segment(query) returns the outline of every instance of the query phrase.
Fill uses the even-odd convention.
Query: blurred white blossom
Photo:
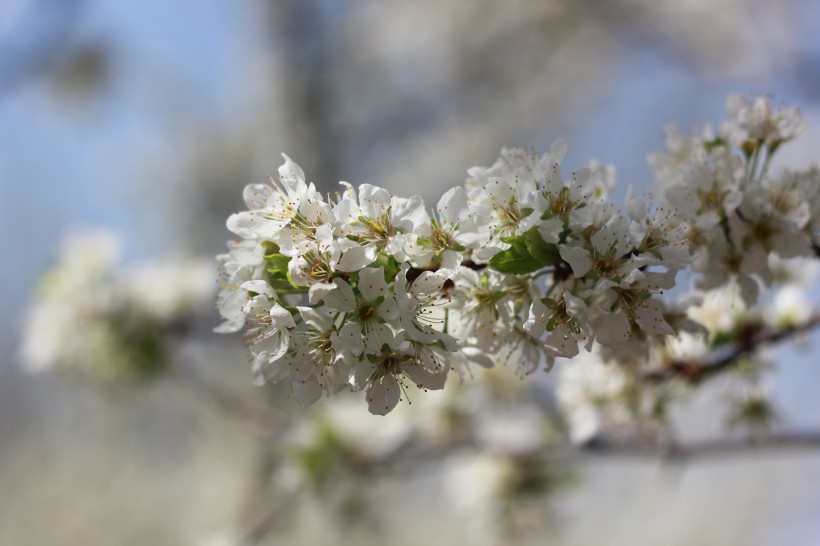
[[[166,364],[169,334],[206,307],[214,292],[214,276],[211,261],[157,262],[123,268],[117,263],[118,245],[115,237],[107,232],[99,231],[75,234],[67,238],[53,266],[40,279],[36,296],[26,311],[20,357],[28,370],[35,371],[53,369],[101,379],[117,379],[149,376],[162,369]]]

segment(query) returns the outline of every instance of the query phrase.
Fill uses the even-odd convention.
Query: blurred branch
[[[268,511],[258,520],[252,525],[240,534],[237,544],[239,546],[254,546],[261,543],[274,529],[274,526],[279,518],[283,515],[287,507],[293,504],[293,495],[284,495],[278,499]]]
[[[599,438],[583,446],[575,446],[567,444],[541,446],[529,451],[511,453],[511,457],[549,461],[569,461],[586,457],[637,459],[652,459],[673,462],[684,462],[761,453],[820,450],[820,431],[790,431],[771,434],[763,438],[718,438],[687,443],[619,440]],[[484,449],[472,442],[444,445],[433,443],[418,443],[410,441],[383,455],[365,459],[356,465],[357,470],[363,473],[379,472],[389,468],[393,470],[414,464],[435,462],[446,457],[461,448]]]
[[[250,428],[259,436],[266,439],[273,437],[276,433],[286,422],[284,415],[271,412],[248,403],[242,398],[213,384],[197,373],[192,371],[182,364],[178,366],[172,366],[169,375],[174,381],[216,409],[224,415]]]
[[[803,324],[781,328],[768,328],[764,327],[751,329],[741,332],[735,341],[727,347],[720,347],[702,359],[671,360],[665,367],[642,374],[641,379],[651,383],[659,383],[675,379],[679,379],[692,383],[696,383],[732,367],[743,357],[762,347],[788,340],[798,335],[809,331],[820,325],[820,314],[816,314]]]
[[[334,92],[336,85],[333,81],[334,55],[339,45],[339,29],[343,27],[344,10],[329,16],[332,11],[325,2],[314,0],[287,0],[267,3],[272,49],[280,54],[281,65],[278,83],[286,94],[287,138],[291,141],[284,143],[288,149],[313,150],[313,157],[308,157],[307,166],[321,184],[327,184],[342,172],[341,164],[347,140],[334,122],[333,112],[339,107],[335,101]]]
[[[580,449],[580,453],[592,455],[637,458],[659,458],[680,461],[724,457],[755,453],[820,449],[820,431],[791,431],[781,433],[771,434],[761,439],[731,439],[721,438],[681,444],[671,443],[667,444],[650,442],[620,442],[598,440]]]

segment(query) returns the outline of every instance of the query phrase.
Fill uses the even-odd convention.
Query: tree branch
[[[173,365],[170,369],[169,377],[190,391],[225,415],[244,425],[249,427],[258,435],[264,438],[271,438],[287,419],[282,415],[271,412],[247,403],[243,399],[212,384],[198,374],[188,369],[183,365]]]
[[[791,432],[775,433],[760,439],[734,439],[720,438],[700,441],[683,444],[643,442],[637,443],[629,442],[619,443],[614,441],[598,440],[580,449],[580,453],[597,456],[636,458],[665,459],[675,461],[688,461],[694,459],[718,458],[753,453],[788,451],[815,450],[820,449],[820,431],[789,431]]]
[[[543,445],[524,452],[514,452],[511,456],[543,461],[566,462],[586,458],[641,459],[683,463],[695,460],[703,460],[754,454],[790,451],[805,451],[820,450],[820,430],[812,431],[793,431],[771,434],[763,438],[717,438],[686,443],[620,440],[600,438],[581,447],[568,444]],[[388,453],[377,457],[365,457],[355,466],[358,472],[368,474],[388,471],[392,472],[413,465],[434,463],[443,459],[453,452],[463,448],[482,450],[475,442],[459,442],[453,445],[444,445],[423,442],[419,444],[410,440]]]
[[[810,330],[820,325],[820,314],[816,314],[803,324],[778,329],[762,328],[755,328],[741,333],[735,342],[716,349],[702,359],[671,360],[661,369],[649,371],[641,375],[642,380],[652,383],[660,383],[675,379],[680,379],[692,383],[697,383],[704,379],[715,375],[731,367],[741,358],[762,347],[785,341]]]
[[[240,546],[255,546],[263,541],[273,530],[279,518],[283,517],[285,510],[294,503],[293,495],[286,495],[279,498],[268,510],[263,516],[240,534],[237,543]]]

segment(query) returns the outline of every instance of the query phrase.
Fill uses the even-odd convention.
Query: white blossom
[[[298,214],[302,203],[310,199],[321,200],[312,183],[307,186],[303,170],[284,154],[285,162],[279,169],[279,179],[271,179],[269,184],[251,184],[246,187],[243,194],[248,210],[233,214],[228,218],[227,228],[238,236],[248,239],[262,239],[276,241],[281,232]]]
[[[798,109],[794,107],[774,107],[770,99],[763,97],[756,97],[751,100],[739,94],[733,94],[728,97],[726,105],[729,116],[728,123],[722,128],[736,145],[742,145],[744,140],[750,139],[773,144],[777,144],[794,139],[804,131],[805,125]]]
[[[628,386],[629,380],[627,374],[614,362],[604,362],[599,355],[594,352],[584,354],[561,368],[558,375],[557,396],[558,402],[569,426],[569,438],[575,444],[584,444],[596,437],[604,426],[607,416],[611,419],[617,416],[624,418],[618,405]]]
[[[344,185],[343,193],[324,200],[287,155],[276,182],[251,185],[244,190],[248,210],[231,215],[227,225],[241,240],[229,244],[229,252],[220,256],[222,279],[218,308],[225,321],[216,331],[247,330],[257,383],[289,381],[293,398],[304,406],[345,389],[364,392],[371,413],[382,415],[392,411],[414,386],[422,391],[442,389],[451,370],[463,380],[477,367],[509,364],[520,377],[559,359],[619,361],[621,367],[608,366],[609,376],[593,369],[588,373],[611,383],[603,398],[613,398],[630,375],[642,367],[662,369],[676,354],[701,354],[707,347],[703,330],[714,336],[731,334],[731,324],[719,316],[742,314],[757,303],[763,290],[785,279],[780,258],[814,257],[820,240],[820,198],[817,170],[769,173],[774,153],[803,130],[797,109],[773,107],[769,99],[732,96],[727,104],[729,119],[716,134],[708,124],[686,134],[667,126],[665,152],[650,156],[656,201],[628,190],[624,211],[608,200],[615,183],[614,168],[592,160],[565,179],[561,166],[567,147],[560,139],[543,155],[505,147],[491,167],[472,167],[464,184],[445,191],[434,210],[426,208],[420,196],[400,197],[372,184]],[[585,402],[571,416],[574,440],[583,442],[594,436],[602,419],[596,405]],[[675,304],[666,295],[688,268],[694,275],[693,285],[705,293]],[[775,303],[794,307],[797,298],[786,291]],[[790,311],[793,320],[806,318],[806,309]],[[156,310],[166,298],[157,290]]]
[[[416,230],[417,237],[408,249],[408,253],[419,267],[433,265],[442,273],[448,275],[455,273],[463,258],[470,250],[479,248],[489,237],[488,227],[478,220],[476,214],[470,209],[464,187],[454,187],[447,191],[440,200],[436,209],[437,215],[430,217],[429,223],[421,223]]]
[[[169,365],[168,351],[174,329],[183,327],[214,296],[214,270],[199,260],[155,260],[151,263],[123,266],[118,263],[119,245],[116,237],[104,230],[74,234],[66,239],[55,262],[39,281],[36,295],[26,311],[20,354],[24,366],[31,371],[53,370],[77,375],[92,380],[119,382],[153,377]]]

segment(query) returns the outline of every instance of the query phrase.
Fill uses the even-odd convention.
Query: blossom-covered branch
[[[798,450],[813,450],[820,449],[820,431],[791,431],[787,432],[774,433],[763,439],[755,441],[747,438],[721,438],[691,442],[683,444],[668,444],[648,442],[642,443],[634,443],[598,441],[583,448],[584,453],[606,456],[623,457],[648,457],[682,461],[771,452]],[[577,451],[569,455],[575,457]]]
[[[762,324],[755,324],[738,332],[736,338],[719,346],[709,354],[702,358],[682,359],[675,359],[664,363],[663,367],[643,373],[641,377],[644,381],[653,382],[659,382],[675,379],[696,383],[724,371],[737,363],[745,356],[768,345],[786,341],[820,326],[820,314],[816,314],[807,320],[798,324],[781,327],[767,327]]]
[[[735,284],[745,304],[752,305],[773,279],[768,257],[812,256],[820,234],[820,197],[816,170],[770,174],[771,159],[781,146],[798,135],[804,126],[795,108],[775,108],[768,99],[731,96],[728,102],[729,118],[717,132],[708,127],[685,136],[669,128],[666,152],[649,157],[656,176],[657,204],[629,192],[624,212],[608,200],[614,181],[613,169],[593,162],[565,176],[561,167],[567,146],[559,140],[541,157],[519,150],[504,149],[493,166],[471,168],[466,184],[449,189],[429,212],[420,197],[399,197],[369,183],[356,188],[343,182],[344,191],[326,201],[287,155],[276,180],[245,187],[246,210],[230,216],[226,226],[240,238],[229,244],[229,252],[219,257],[224,277],[218,306],[225,320],[218,332],[246,331],[257,383],[289,381],[293,398],[305,405],[346,388],[365,391],[371,413],[391,412],[412,383],[423,389],[441,389],[451,371],[463,377],[470,367],[509,363],[523,376],[559,358],[574,358],[582,347],[627,365],[646,358],[675,335],[701,333],[704,328],[686,315],[689,303],[674,303],[663,298],[682,269],[692,268],[702,291]]]

